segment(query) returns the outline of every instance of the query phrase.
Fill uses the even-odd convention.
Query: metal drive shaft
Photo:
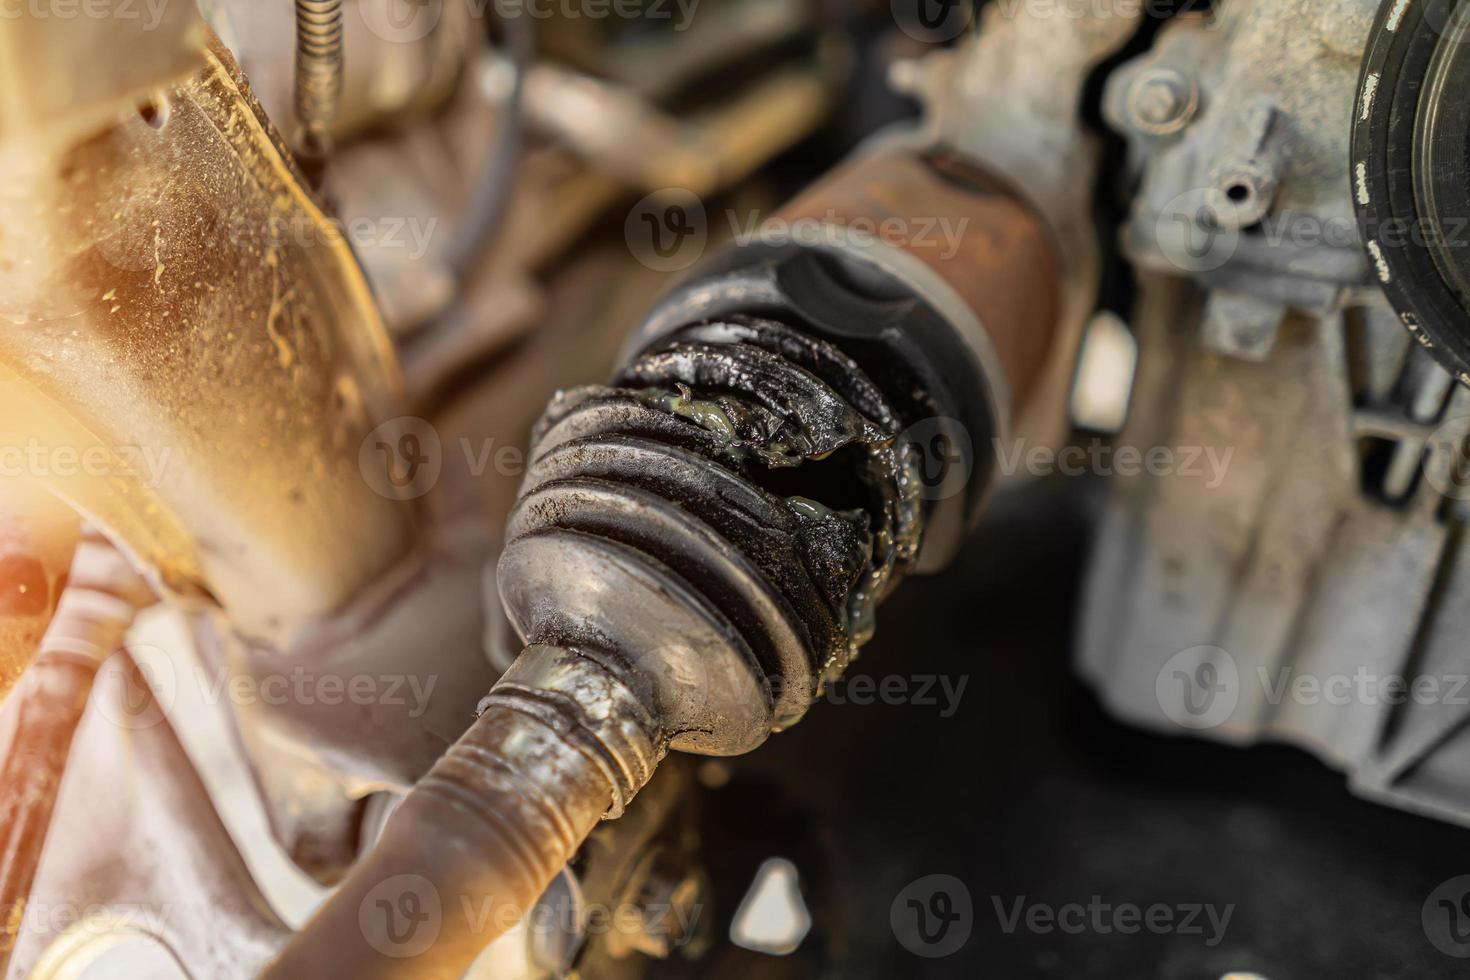
[[[799,718],[874,632],[876,606],[908,572],[942,565],[981,506],[993,467],[989,447],[1054,328],[1057,283],[1045,231],[1025,207],[992,187],[963,188],[923,160],[903,155],[860,163],[807,196],[832,212],[891,215],[905,207],[963,209],[970,238],[951,261],[833,234],[814,247],[797,242],[737,248],[666,297],[644,324],[611,384],[567,391],[554,399],[533,435],[529,466],[497,569],[501,600],[526,649],[487,698],[476,723],[391,817],[381,841],[272,966],[271,977],[311,976],[328,967],[357,976],[459,976],[478,952],[531,906],[601,816],[617,816],[669,749],[716,755],[742,754]],[[959,485],[935,474],[928,450],[943,440],[945,465],[961,469]],[[487,900],[510,915],[490,923],[461,914]],[[1020,283],[1036,287],[1026,303],[993,296]]]

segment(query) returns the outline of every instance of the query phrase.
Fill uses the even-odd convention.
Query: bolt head
[[[1140,73],[1129,87],[1127,102],[1128,119],[1133,126],[1151,135],[1167,135],[1183,129],[1193,118],[1198,108],[1198,96],[1196,87],[1190,79],[1175,69],[1155,67]]]

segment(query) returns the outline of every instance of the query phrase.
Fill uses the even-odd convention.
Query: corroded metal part
[[[1265,328],[1218,329],[1241,317],[1205,312],[1211,345],[1224,352],[1259,360],[1269,353],[1287,305],[1321,314],[1334,308],[1343,289],[1366,281],[1369,265],[1354,218],[1351,131],[1361,60],[1378,0],[1302,0],[1289,6],[1256,0],[1237,0],[1208,15],[1180,16],[1163,25],[1149,49],[1117,67],[1104,88],[1102,110],[1113,127],[1129,141],[1129,175],[1140,183],[1121,241],[1133,263],[1155,272],[1190,275],[1204,288],[1269,306],[1271,319]],[[1198,94],[1187,125],[1163,135],[1150,132],[1128,109],[1134,87],[1167,77]],[[1207,205],[1211,224],[1198,226],[1198,215]]]
[[[262,975],[269,977],[346,976],[459,978],[484,948],[530,909],[604,814],[616,810],[651,774],[667,740],[657,728],[643,687],[648,681],[574,650],[539,646],[528,651],[528,661],[492,691],[473,727],[418,785],[389,820],[377,845]]]
[[[63,591],[80,530],[77,514],[49,494],[6,481],[0,483],[0,703],[39,650],[41,640]]]
[[[979,30],[970,42],[930,54],[897,73],[904,88],[925,105],[925,124],[917,139],[925,145],[947,148],[993,173],[1005,175],[1028,204],[1040,213],[1055,243],[1061,275],[1061,315],[1054,329],[1053,356],[1037,379],[1030,404],[1021,408],[1016,427],[1034,444],[1058,447],[1068,439],[1067,396],[1074,382],[1076,356],[1086,325],[1096,311],[1104,271],[1097,224],[1097,188],[1103,158],[1101,142],[1091,126],[1081,124],[1079,109],[1087,103],[1090,82],[1147,21],[1148,4],[1020,4],[1007,8],[992,4],[981,9]]]
[[[951,152],[923,157],[909,153],[873,152],[844,165],[782,210],[788,220],[819,219],[843,227],[863,218],[881,228],[885,221],[897,220],[917,226],[947,220],[955,238],[910,231],[896,243],[903,253],[917,259],[950,287],[978,323],[980,332],[966,339],[981,357],[990,359],[988,384],[1000,387],[1001,414],[1026,401],[1049,355],[1059,311],[1060,275],[1054,236],[1035,211],[995,177],[971,167]],[[951,312],[956,329],[970,329],[967,317]]]
[[[771,708],[768,682],[741,636],[712,604],[655,559],[617,542],[582,532],[553,528],[527,535],[508,545],[501,559],[502,595],[515,628],[529,643],[576,646],[623,667],[645,685],[649,707],[676,748],[708,754],[733,754],[753,749],[770,733]]]
[[[648,782],[668,748],[666,737],[645,705],[646,692],[638,691],[639,681],[628,672],[590,652],[547,646],[529,647],[481,704],[481,713],[496,705],[505,705],[539,719],[581,745],[604,772],[613,794],[605,816],[620,817],[635,794]]]
[[[69,477],[56,466],[34,474],[77,504],[141,560],[175,594],[214,597],[244,632],[283,647],[302,623],[326,615],[397,561],[409,548],[412,518],[407,504],[375,489],[359,466],[359,449],[378,424],[399,414],[397,377],[386,335],[346,241],[305,193],[277,135],[259,113],[224,48],[194,46],[192,71],[78,136],[56,143],[45,130],[0,141],[0,430],[13,445],[65,448],[91,462]],[[0,37],[10,42],[29,20],[0,24]]]
[[[983,447],[1001,423],[1002,366],[966,300],[964,267],[999,287],[1048,253],[1038,227],[991,208],[994,236],[961,252],[957,268],[934,269],[917,256],[751,249],[685,287],[656,309],[611,385],[580,388],[555,398],[535,432],[520,501],[510,519],[497,577],[509,624],[528,646],[488,698],[474,727],[409,795],[387,826],[383,839],[271,967],[270,976],[306,976],[329,967],[361,976],[388,975],[392,924],[379,927],[361,909],[413,881],[415,901],[465,898],[527,910],[601,814],[616,815],[647,779],[667,748],[721,756],[753,750],[774,730],[795,722],[873,633],[875,607],[919,561],[927,524],[940,509],[924,496],[918,452],[902,431],[937,414],[958,413]],[[445,914],[429,939],[409,953],[415,975],[456,976],[499,930],[476,932]],[[1046,329],[1054,307],[1044,304],[986,324],[991,331]],[[987,458],[973,476],[983,485],[944,510],[963,514],[977,506],[992,468]],[[1031,275],[1049,286],[1045,264]]]
[[[637,332],[613,384],[570,391],[553,402],[533,438],[532,459],[508,532],[498,578],[511,624],[526,642],[590,646],[651,671],[739,678],[752,667],[771,692],[771,719],[777,729],[798,721],[825,681],[839,674],[874,630],[874,607],[920,560],[926,534],[952,550],[984,498],[990,475],[988,440],[1003,427],[1011,397],[1029,389],[1057,319],[1058,272],[1042,221],[1001,187],[948,158],[922,158],[903,151],[866,155],[807,193],[784,213],[789,222],[921,221],[926,214],[962,217],[954,249],[919,235],[901,247],[839,234],[828,240],[737,247],[669,295]],[[939,416],[956,416],[980,451],[965,461],[970,480],[956,501],[924,493],[920,456],[903,431]],[[736,751],[757,743],[767,729],[727,684],[706,683],[698,704],[709,717],[701,751]],[[692,617],[710,636],[692,659],[658,632]],[[669,701],[687,716],[688,693]]]
[[[600,822],[579,850],[572,864],[558,874],[532,911],[519,924],[487,947],[466,975],[467,980],[498,980],[515,976],[545,980],[561,976],[642,977],[646,971],[630,948],[636,943],[644,950],[662,941],[664,950],[695,957],[714,917],[700,870],[698,814],[694,759],[677,755],[668,757],[621,818]],[[685,881],[696,885],[691,895]]]
[[[523,496],[508,524],[508,535],[516,539],[541,528],[562,527],[618,540],[642,552],[660,554],[670,570],[687,582],[698,583],[741,634],[749,639],[763,668],[773,676],[800,676],[809,669],[809,635],[787,599],[774,589],[758,567],[710,526],[654,493],[604,480],[573,478],[557,481]],[[774,709],[779,719],[788,723],[805,711],[811,692],[793,684],[781,692]]]
[[[901,428],[950,426],[965,478],[957,493],[929,493],[924,504],[925,536],[915,569],[926,572],[944,568],[982,508],[994,481],[990,440],[1005,437],[1012,412],[1030,397],[1060,318],[1061,271],[1052,234],[1041,216],[995,180],[945,153],[916,154],[905,142],[887,141],[869,150],[797,199],[775,219],[772,231],[713,260],[665,297],[624,348],[629,360],[676,331],[744,316],[770,318],[841,351],[883,394]],[[827,383],[852,371],[824,372]],[[840,389],[844,397],[863,399],[861,392]],[[880,229],[901,228],[891,237]]]
[[[130,109],[148,92],[174,84],[179,78],[196,71],[206,30],[195,3],[115,4],[106,17],[72,7],[70,17],[60,8],[48,10],[41,4],[8,4],[0,18],[0,144],[19,138],[49,150],[66,144],[79,135],[111,124],[119,112]],[[57,71],[58,58],[63,58],[67,70]]]
[[[477,48],[480,36],[470,3],[443,3],[418,11],[424,27],[418,31],[412,17],[404,30],[393,29],[401,22],[393,7],[399,0],[342,0],[342,46],[343,68],[340,96],[329,134],[334,145],[343,146],[376,127],[416,119],[441,107],[453,94],[467,62]],[[283,124],[292,117],[296,79],[294,67],[298,42],[294,3],[266,4],[211,0],[206,6],[206,17],[237,59],[268,117]],[[338,189],[334,165],[334,195]]]
[[[77,725],[83,716],[98,668],[119,646],[137,611],[155,601],[151,591],[123,557],[95,532],[88,532],[78,549],[55,617],[45,633],[37,660],[27,669],[17,693],[15,732],[0,764],[0,926],[0,974],[6,968],[18,923],[23,920]]]
[[[296,20],[295,109],[301,132],[297,138],[299,152],[320,161],[329,152],[331,145],[330,128],[339,112],[342,99],[344,64],[342,0],[295,0]]]
[[[511,518],[500,570],[503,600],[518,633],[530,642],[600,643],[623,658],[645,664],[689,662],[673,672],[704,676],[698,704],[723,719],[718,736],[698,749],[722,754],[751,748],[771,729],[795,724],[809,706],[822,679],[840,672],[872,630],[872,607],[914,560],[922,531],[912,460],[897,443],[900,419],[853,361],[834,347],[770,320],[734,318],[676,333],[622,370],[617,387],[583,389],[554,402],[538,433],[520,504]],[[606,600],[612,590],[587,591],[568,561],[594,575],[609,548],[654,583],[647,603]],[[690,597],[720,624],[718,635],[738,634],[740,646],[706,643],[679,655],[658,632],[686,614]],[[714,684],[712,672],[747,657],[774,695],[771,721],[751,715],[728,684]],[[554,529],[564,532],[554,547],[540,539]],[[730,722],[750,716],[749,734]],[[688,738],[675,747],[696,749]]]

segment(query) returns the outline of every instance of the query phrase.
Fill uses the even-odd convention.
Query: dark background
[[[1272,980],[1453,977],[1470,974],[1470,960],[1453,959],[1430,946],[1421,927],[1421,908],[1432,890],[1447,878],[1470,871],[1470,831],[1372,804],[1349,795],[1343,777],[1301,751],[1277,745],[1242,749],[1133,730],[1107,716],[1070,669],[1072,635],[1091,522],[1106,486],[1063,478],[998,498],[957,566],[940,578],[911,581],[880,610],[878,635],[854,667],[854,673],[970,675],[958,711],[946,720],[937,706],[818,704],[802,723],[731,765],[734,776],[724,787],[704,791],[703,846],[716,887],[715,949],[685,974],[703,977],[902,977],[1219,978],[1232,971],[1252,971]],[[991,897],[1010,907],[1023,894],[1028,902],[1191,903],[1235,904],[1223,942],[1208,949],[1203,935],[1003,933]],[[764,956],[728,945],[728,923],[761,860],[785,856],[798,866],[814,926],[798,952],[788,957]],[[890,925],[890,905],[908,883],[930,874],[950,874],[964,881],[974,903],[973,932],[961,950],[943,959],[920,959],[899,944]]]

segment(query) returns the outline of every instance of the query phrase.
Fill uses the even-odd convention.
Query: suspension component
[[[359,976],[392,976],[400,951],[384,951],[391,927],[364,913],[385,883],[427,885],[447,909],[468,894],[527,910],[599,816],[616,816],[670,748],[718,756],[746,752],[799,718],[874,632],[876,606],[908,572],[941,567],[979,510],[992,476],[991,440],[1002,433],[1014,394],[1029,385],[1056,319],[1057,276],[1049,243],[1038,218],[992,183],[977,183],[934,160],[902,153],[862,159],[799,201],[780,227],[803,221],[819,233],[736,247],[668,296],[637,332],[612,383],[559,394],[536,428],[521,497],[510,517],[498,574],[502,602],[526,649],[486,700],[477,724],[390,818],[383,839],[273,966],[276,976],[307,975],[329,964]],[[414,974],[454,976],[494,935],[445,913],[432,944],[414,953]],[[943,216],[956,234],[944,242],[912,233]],[[908,240],[854,233],[860,216],[875,229],[909,227]]]
[[[255,101],[237,64],[190,4],[177,4],[179,45],[189,44],[189,71],[134,94],[131,81],[105,100],[88,86],[63,93],[91,99],[58,108],[50,125],[7,116],[1,150],[11,177],[0,190],[0,387],[0,438],[9,446],[35,441],[107,457],[106,465],[43,478],[48,488],[68,500],[158,575],[169,596],[221,607],[238,633],[281,650],[291,648],[358,597],[405,566],[416,535],[413,508],[380,469],[369,479],[375,446],[394,439],[381,425],[404,414],[397,365],[366,281],[345,238],[298,183],[288,150]],[[57,32],[53,55],[109,26],[116,33],[105,49],[152,50],[163,41],[127,19],[62,21],[0,18],[0,46],[8,51],[41,30]],[[263,453],[258,419],[270,419],[269,451]]]

